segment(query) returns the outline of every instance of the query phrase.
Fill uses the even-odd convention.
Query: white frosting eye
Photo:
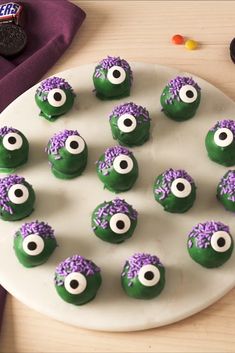
[[[126,113],[128,114],[124,114],[118,118],[118,124],[117,122],[118,127],[121,131],[125,133],[129,133],[136,129],[137,123],[136,119],[133,115]]]
[[[183,178],[178,178],[174,180],[171,185],[171,191],[173,194],[175,196],[179,198],[184,198],[190,195],[192,189],[191,185],[188,180],[187,180]]]
[[[23,144],[23,142],[22,138],[19,134],[15,133],[9,133],[4,136],[2,141],[4,148],[10,151],[17,150],[21,148]]]
[[[11,186],[8,192],[8,196],[11,202],[15,204],[22,204],[26,202],[27,201],[29,196],[29,192],[26,186],[22,184],[16,184],[12,186]]]
[[[227,232],[223,231],[218,231],[214,233],[211,238],[211,245],[213,249],[217,252],[225,252],[231,247],[232,241],[231,237]]]
[[[111,230],[115,233],[119,234],[123,234],[127,232],[130,228],[131,224],[130,218],[125,214],[121,213],[117,213],[111,217],[109,222]]]
[[[141,284],[142,284],[145,286],[150,287],[154,286],[159,282],[160,278],[160,273],[159,269],[155,266],[150,264],[146,265],[144,265],[140,270],[138,274],[138,278]]]
[[[83,152],[85,148],[85,143],[83,139],[79,136],[75,135],[72,135],[67,138],[65,145],[66,150],[70,153],[73,154],[79,154]]]
[[[126,78],[126,74],[125,70],[122,67],[118,66],[114,66],[110,68],[107,73],[107,79],[113,84],[120,84],[124,82]]]
[[[54,107],[60,107],[64,105],[66,101],[66,95],[64,91],[62,89],[56,88],[57,89],[53,89],[48,93],[47,98],[49,104]]]
[[[121,154],[115,158],[113,163],[113,167],[116,172],[120,174],[126,174],[132,171],[133,167],[133,163],[132,159],[128,156],[123,154]]]
[[[87,281],[84,275],[80,273],[76,272],[72,272],[65,278],[64,285],[65,289],[71,294],[76,295],[80,294],[84,292],[87,286]]]
[[[37,234],[29,234],[23,241],[23,249],[26,254],[31,256],[35,256],[39,255],[43,252],[45,244],[44,245],[44,240]]]
[[[222,147],[226,147],[230,145],[233,141],[234,139],[232,131],[227,128],[220,128],[215,132],[214,137],[214,141],[217,146]]]
[[[186,103],[192,103],[197,99],[198,95],[198,93],[195,87],[191,85],[183,85],[179,91],[179,96],[182,101]]]

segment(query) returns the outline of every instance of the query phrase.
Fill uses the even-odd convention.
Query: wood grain
[[[75,1],[71,1],[82,7],[87,13],[87,18],[71,46],[65,54],[54,66],[47,75],[51,75],[57,72],[82,64],[96,62],[107,55],[119,55],[130,61],[140,61],[168,65],[200,76],[212,83],[233,99],[235,99],[235,67],[229,56],[229,44],[234,35],[235,11],[235,1]],[[235,290],[232,291],[211,307],[196,315],[173,325],[157,329],[140,332],[128,333],[109,333],[88,331],[64,325],[39,314],[26,307],[10,296],[8,297],[0,340],[0,353],[13,353],[87,352],[235,352]],[[187,51],[183,46],[173,46],[169,40],[174,33],[179,33],[199,41],[200,45],[199,49],[194,51]]]

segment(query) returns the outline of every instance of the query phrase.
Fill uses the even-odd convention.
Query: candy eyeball
[[[95,235],[102,240],[111,243],[118,244],[132,237],[136,227],[137,223],[138,214],[136,210],[129,204],[124,200],[119,198],[115,198],[114,200],[108,202],[104,202],[96,207],[92,214],[92,228]]]
[[[11,173],[18,167],[22,165],[27,162],[28,158],[29,150],[29,145],[28,141],[22,132],[14,128],[5,126],[0,129],[0,172]]]
[[[1,179],[0,180],[0,219],[8,221],[13,221],[22,219],[30,215],[34,208],[35,198],[35,194],[33,189],[31,185],[22,177],[21,177],[14,174]]]
[[[161,100],[162,110],[166,116],[176,121],[182,121],[187,120],[191,118],[195,115],[198,108],[200,104],[201,94],[201,89],[197,83],[190,77],[178,76],[170,81],[165,87],[161,95],[160,102]]]
[[[221,266],[228,261],[233,251],[233,240],[229,230],[228,226],[220,222],[208,221],[209,222],[201,223],[197,224],[188,235],[187,247],[189,254],[193,260],[202,266],[208,268],[215,268]]]
[[[99,178],[103,183],[105,188],[111,191],[116,193],[126,191],[132,188],[138,177],[138,165],[136,160],[133,154],[127,148],[120,146],[114,146],[116,147],[111,147],[105,150],[105,153],[101,156],[97,162],[97,174]]]
[[[221,120],[216,123],[208,132],[206,136],[205,143],[206,148],[209,158],[213,161],[219,164],[226,166],[231,166],[235,165],[235,144],[234,140],[235,134],[235,120]]]
[[[196,187],[194,182],[191,176],[184,170],[175,170],[170,168],[158,176],[155,181],[153,188],[153,191],[155,199],[159,204],[163,206],[164,210],[169,212],[176,213],[183,213],[189,210],[193,205],[195,201],[196,197]]]
[[[74,255],[61,262],[57,267],[55,273],[55,277],[54,281],[56,290],[60,297],[65,301],[72,304],[77,305],[81,305],[85,304],[94,299],[101,285],[102,279],[101,280],[100,268],[95,265],[92,261],[88,260],[83,257],[79,255]]]
[[[54,121],[60,116],[65,114],[73,107],[75,95],[71,86],[65,79],[57,77],[52,77],[43,81],[36,91],[35,99],[38,106],[41,110],[40,115],[50,121]]]
[[[233,212],[235,212],[235,170],[229,170],[221,179],[217,187],[217,195],[216,195],[219,202],[223,205],[226,210]]]
[[[133,76],[131,68],[127,61],[118,57],[113,57],[109,56],[101,61],[95,68],[93,76],[93,80],[97,97],[103,100],[119,98],[129,96],[133,78]]]
[[[16,233],[14,239],[14,248],[16,256],[21,264],[25,267],[33,267],[38,266],[46,262],[52,254],[57,246],[57,243],[55,238],[54,231],[51,226],[44,222],[36,221],[24,223]]]
[[[88,149],[85,141],[80,135],[77,130],[65,130],[55,134],[49,141],[46,150],[51,168],[52,172],[57,178],[64,179],[72,179],[79,176],[83,173],[85,169],[87,164],[88,154]]]
[[[149,139],[150,133],[150,124],[151,120],[147,109],[139,105],[139,106],[132,102],[130,103],[125,103],[114,108],[109,118],[110,125],[112,133],[114,139],[118,141],[121,145],[130,147],[135,146],[139,146],[145,143]]]
[[[152,299],[158,296],[162,291],[165,285],[165,271],[164,267],[157,256],[144,253],[136,253],[127,260],[125,264],[122,272],[121,279],[122,286],[126,294],[131,297],[138,299]]]

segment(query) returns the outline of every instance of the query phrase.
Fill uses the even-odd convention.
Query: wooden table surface
[[[54,66],[47,75],[51,75],[63,70],[86,63],[96,62],[108,55],[118,55],[130,61],[139,61],[167,65],[191,72],[202,77],[218,87],[235,101],[235,66],[231,61],[229,55],[229,43],[234,36],[235,10],[235,1],[229,1],[80,1],[73,1],[87,12],[87,18],[71,46],[62,58]],[[0,340],[0,352],[26,353],[75,352],[235,352],[235,290],[233,290],[221,300],[202,312],[178,323],[165,327],[141,332],[127,333],[114,333],[94,332],[64,325],[40,314],[28,308],[9,295],[8,297]],[[169,40],[174,33],[179,33],[199,41],[200,49],[193,51],[188,51],[182,46],[173,46]]]

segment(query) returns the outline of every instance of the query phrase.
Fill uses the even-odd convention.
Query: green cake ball
[[[34,208],[35,198],[35,194],[33,189],[31,185],[22,177],[21,177],[14,174],[0,179],[0,219],[7,221],[14,221],[22,219],[30,215]]]
[[[111,148],[106,149],[105,153],[101,156],[97,162],[97,173],[99,178],[103,183],[105,188],[113,192],[117,193],[127,191],[132,188],[138,177],[138,165],[136,160],[133,154],[126,148],[121,146],[109,147]]]
[[[133,78],[132,71],[130,65],[125,60],[118,57],[113,57],[109,56],[102,60],[96,67],[93,76],[93,80],[97,97],[103,100],[119,98],[129,96]]]
[[[121,243],[132,236],[135,230],[137,223],[137,211],[130,205],[126,201],[119,198],[113,200],[108,202],[104,202],[96,207],[92,215],[92,228],[96,236],[103,240],[107,242],[116,244]]]
[[[158,296],[162,291],[164,287],[165,283],[165,271],[164,267],[157,256],[143,253],[136,253],[126,261],[123,270],[121,277],[121,283],[124,290],[128,296],[138,299],[152,299]]]
[[[131,147],[134,146],[139,146],[145,143],[149,139],[150,133],[150,121],[149,112],[143,107],[135,104],[131,102],[132,103],[126,103],[115,107],[109,118],[109,120],[113,137],[116,140],[122,145]]]
[[[229,231],[229,227],[220,222],[209,221],[204,223],[200,223],[195,226],[189,234],[187,243],[187,247],[189,254],[194,261],[207,268],[215,268],[223,265],[230,257],[232,253],[233,249],[233,240],[231,236]]]
[[[29,150],[29,144],[27,139],[22,132],[14,128],[5,126],[0,129],[0,172],[11,173],[18,167],[22,165],[27,162],[28,158]]]
[[[23,224],[20,229],[16,232],[14,240],[14,247],[15,253],[19,261],[23,266],[28,267],[34,267],[42,264],[46,262],[49,258],[55,249],[57,245],[57,243],[54,235],[54,231],[51,226],[43,222],[34,221],[32,222]]]
[[[155,200],[163,206],[164,210],[173,213],[183,213],[187,211],[192,207],[194,202],[196,198],[196,187],[194,182],[191,176],[184,170],[175,170],[170,168],[158,176],[155,181],[153,189]]]
[[[182,77],[178,76],[168,82],[162,93],[160,100],[162,107],[162,109],[166,116],[176,121],[182,121],[187,120],[191,118],[195,115],[197,109],[200,103],[201,95],[201,90],[197,83],[193,79],[189,77]]]
[[[235,120],[223,120],[217,122],[209,131],[206,136],[205,143],[209,158],[213,161],[217,163],[221,164],[225,166],[231,166],[235,165]]]
[[[55,287],[60,297],[65,301],[72,304],[77,305],[81,305],[85,304],[94,299],[100,286],[102,281],[100,272],[100,268],[95,265],[92,261],[88,260],[83,257],[79,255],[75,255],[70,257],[63,261],[57,266],[55,274]]]
[[[235,170],[229,170],[229,171],[225,173],[225,174],[220,181],[217,188],[217,198],[225,208],[225,209],[230,211],[235,212]]]
[[[88,153],[88,149],[85,141],[79,134],[77,130],[65,130],[54,135],[49,141],[46,151],[48,153],[48,157],[52,172],[57,178],[64,179],[72,179],[81,175],[85,169],[87,164]]]
[[[38,106],[41,110],[40,115],[50,121],[54,121],[60,116],[65,114],[73,107],[75,95],[72,88],[66,80],[58,77],[51,77],[44,80],[38,88],[36,92],[35,99]]]

